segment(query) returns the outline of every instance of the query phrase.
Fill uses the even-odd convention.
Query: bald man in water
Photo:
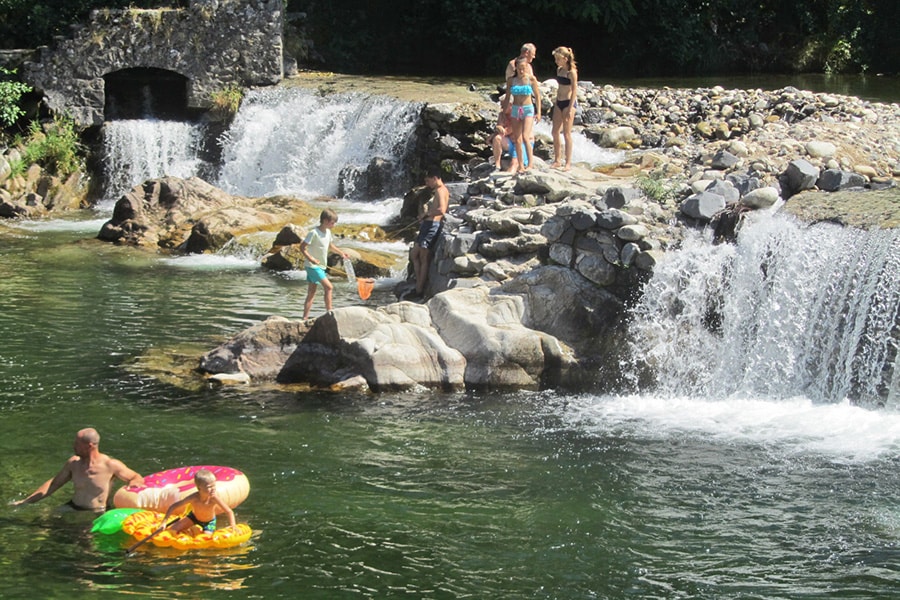
[[[101,512],[107,509],[107,501],[111,490],[113,478],[117,478],[129,485],[144,485],[143,477],[129,468],[122,462],[99,451],[100,436],[94,428],[86,428],[77,432],[74,444],[74,454],[54,477],[43,484],[29,496],[12,504],[16,506],[37,502],[51,495],[67,482],[72,481],[74,489],[73,497],[67,504],[73,509]]]

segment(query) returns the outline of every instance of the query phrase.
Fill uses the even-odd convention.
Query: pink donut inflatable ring
[[[231,467],[207,466],[187,466],[154,473],[145,477],[143,486],[129,486],[121,488],[114,494],[113,503],[116,508],[140,508],[162,512],[166,511],[170,505],[196,491],[193,478],[198,470],[205,469],[211,471],[216,477],[216,493],[229,507],[235,508],[247,498],[250,489],[249,480],[242,472]]]

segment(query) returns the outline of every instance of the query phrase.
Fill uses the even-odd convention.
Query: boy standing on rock
[[[426,173],[424,180],[427,187],[433,191],[432,197],[420,210],[421,225],[412,252],[412,259],[415,275],[417,296],[424,297],[432,255],[441,234],[443,219],[449,209],[449,191],[442,181],[442,175],[439,168],[430,168]]]
[[[326,209],[321,212],[319,226],[311,230],[301,244],[300,249],[305,259],[305,267],[308,285],[308,294],[304,306],[303,320],[308,319],[316,291],[317,284],[321,284],[324,290],[326,311],[332,311],[333,285],[328,278],[326,270],[328,254],[330,250],[346,259],[348,255],[333,244],[331,230],[338,221],[338,215],[331,209]]]

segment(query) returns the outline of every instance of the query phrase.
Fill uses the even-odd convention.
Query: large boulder
[[[300,321],[296,321],[277,316],[272,316],[267,319],[239,333],[221,345],[201,357],[199,367],[202,372],[213,374],[224,374],[245,373],[255,380],[275,380],[286,362],[309,331],[309,326]]]
[[[539,389],[558,384],[575,363],[573,352],[554,336],[522,325],[527,306],[521,296],[495,292],[483,286],[469,289],[452,289],[437,295],[425,305],[401,302],[376,309],[356,306],[337,309],[317,319],[307,332],[305,325],[274,317],[245,331],[201,358],[200,369],[209,373],[245,373],[255,380],[274,380],[280,383],[305,383],[322,387],[347,387],[346,382],[361,381],[372,391],[407,390],[422,386],[451,391],[472,387]]]
[[[505,282],[501,287],[502,292],[519,295],[523,299],[525,310],[521,320],[523,325],[550,334],[572,347],[582,356],[595,356],[605,351],[612,334],[621,326],[624,309],[623,301],[609,291],[592,283],[572,269],[560,266],[545,266],[527,272]]]
[[[522,325],[526,305],[520,296],[491,292],[486,286],[467,289],[455,289],[437,295],[428,302],[432,323],[445,341],[464,355],[467,362],[465,378],[467,386],[482,387],[511,387],[521,389],[541,389],[549,381],[557,382],[561,370],[570,367],[573,360],[572,352],[552,336]]]
[[[820,169],[803,159],[797,159],[790,162],[782,175],[786,190],[792,195],[813,188],[820,176]]]
[[[708,221],[718,212],[724,209],[726,205],[726,200],[722,195],[706,191],[691,195],[683,201],[680,207],[681,212],[690,217],[703,221]]]
[[[403,390],[420,386],[435,387],[448,391],[463,389],[466,359],[457,351],[446,344],[431,326],[427,307],[408,303],[400,303],[404,306],[375,310],[364,307],[340,308],[317,319],[309,333],[286,362],[277,379],[283,383],[307,382],[316,385],[335,385],[361,376],[372,391]]]
[[[134,188],[119,199],[114,208],[112,218],[103,225],[98,235],[101,240],[153,248],[160,247],[196,253],[219,249],[236,236],[261,231],[277,231],[293,221],[305,222],[314,218],[314,211],[305,203],[294,198],[279,196],[260,198],[248,198],[231,195],[198,178],[183,179],[175,177],[165,177],[160,179],[150,180]]]

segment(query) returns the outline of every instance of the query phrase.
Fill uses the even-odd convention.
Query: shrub
[[[640,189],[644,195],[658,203],[662,204],[674,198],[677,192],[679,185],[679,181],[667,181],[659,174],[651,173],[653,174],[638,177],[636,181]]]
[[[212,111],[223,118],[231,118],[236,114],[242,101],[244,92],[243,88],[235,84],[233,84],[224,89],[216,92],[211,95],[212,107]]]
[[[73,120],[63,117],[55,117],[53,122],[44,127],[35,120],[30,124],[28,137],[23,144],[24,148],[21,153],[23,165],[36,163],[42,166],[46,170],[59,176],[64,177],[82,168],[82,149],[78,133]]]
[[[24,112],[19,105],[19,101],[23,95],[31,91],[31,87],[24,83],[17,81],[9,80],[5,77],[13,75],[16,71],[10,71],[0,66],[0,126],[5,127],[13,125]]]

